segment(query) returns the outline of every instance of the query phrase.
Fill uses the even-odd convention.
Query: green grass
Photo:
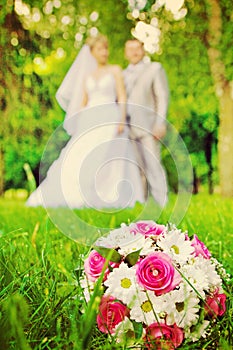
[[[176,199],[173,195],[170,206],[160,215],[153,201],[149,201],[146,207],[138,205],[134,208],[113,213],[109,212],[102,213],[94,210],[78,210],[70,216],[63,210],[57,217],[52,211],[49,215],[56,219],[57,228],[49,218],[47,212],[42,208],[25,208],[23,201],[0,200],[0,346],[0,350],[13,349],[17,350],[38,349],[73,349],[77,350],[96,349],[118,349],[117,345],[109,344],[105,336],[95,328],[93,307],[83,314],[82,311],[85,306],[80,288],[76,282],[74,269],[78,274],[83,258],[89,249],[85,244],[94,240],[96,236],[105,232],[110,228],[117,227],[123,222],[135,221],[141,219],[153,219],[161,223],[170,221]],[[193,197],[183,220],[179,214],[178,226],[184,230],[188,230],[190,235],[194,233],[203,241],[215,257],[222,263],[228,272],[233,272],[233,261],[232,257],[233,245],[233,222],[232,218],[233,206],[233,199],[222,199],[219,195],[210,196],[202,194]],[[231,349],[233,344],[232,333],[233,329],[232,314],[232,281],[225,286],[228,294],[227,311],[225,315],[218,319],[212,330],[210,339],[191,344],[185,344],[179,349]],[[69,238],[68,236],[74,237],[77,241]]]

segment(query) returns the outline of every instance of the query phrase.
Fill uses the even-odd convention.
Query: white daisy
[[[134,345],[135,342],[134,329],[134,328],[132,323],[128,317],[125,317],[123,321],[119,323],[118,324],[115,328],[114,333],[114,337],[115,335],[116,342],[125,344],[126,342],[129,346],[130,340],[131,338]]]
[[[166,309],[167,311],[166,322],[168,325],[172,325],[176,323],[178,327],[184,328],[185,327],[190,327],[198,322],[199,315],[198,314],[200,306],[198,305],[200,300],[197,295],[193,292],[187,291],[185,285],[181,284],[180,289],[176,290],[170,292],[165,295],[167,305]]]
[[[231,281],[230,280],[230,274],[226,272],[226,271],[222,264],[215,258],[211,257],[211,259],[210,259],[212,263],[213,263],[218,274],[220,275],[221,279],[223,279],[227,282]]]
[[[83,290],[83,294],[85,298],[86,302],[89,302],[91,294],[92,294],[94,289],[95,283],[91,281],[87,280],[87,279],[84,275],[84,278],[80,280],[80,286],[81,286]]]
[[[153,246],[154,240],[152,240],[152,239],[148,237],[149,238],[145,238],[144,243],[144,245],[141,250],[140,253],[141,256],[147,255],[151,253],[156,252],[154,251],[158,249],[159,248],[155,249],[155,246]]]
[[[143,248],[145,244],[146,240],[146,238],[142,235],[139,233],[134,234],[130,233],[127,239],[127,240],[121,242],[119,246],[120,246],[120,249],[118,251],[120,255],[126,256],[131,253],[135,252]],[[150,246],[151,245],[151,241],[152,240],[148,241],[147,248],[149,243]]]
[[[108,236],[101,237],[97,240],[95,244],[98,246],[103,246],[107,248],[117,248],[120,246],[121,242],[127,241],[131,235],[128,227],[124,224],[123,225],[122,223],[121,228],[110,231],[110,232],[108,235]]]
[[[215,270],[215,266],[213,264],[210,259],[205,259],[201,256],[196,257],[196,258],[189,261],[189,264],[184,265],[180,269],[184,276],[183,281],[187,284],[191,284],[190,288],[195,290],[205,299],[205,291],[209,291],[212,287],[212,286],[219,287],[221,286],[222,281],[220,277]],[[185,280],[187,278],[188,282]]]
[[[195,325],[195,327],[185,329],[185,338],[190,339],[194,342],[198,341],[201,337],[206,338],[208,327],[211,321],[205,320],[200,324]]]
[[[193,290],[195,292],[200,296],[205,299],[205,294],[204,290],[208,290],[209,282],[208,284],[208,279],[206,275],[203,271],[203,266],[199,266],[194,263],[193,265],[185,265],[180,268],[181,274],[182,272],[183,281],[187,288],[191,291]]]
[[[146,324],[146,325],[150,325],[152,323],[161,321],[159,315],[163,310],[163,306],[161,305],[160,298],[155,296],[155,295],[152,291],[148,291],[146,292],[138,290],[130,312],[130,318],[136,321],[137,322],[142,322]]]
[[[221,278],[216,271],[214,262],[210,259],[205,259],[201,256],[198,256],[195,260],[194,264],[200,268],[201,270],[202,268],[202,273],[205,274],[206,277],[208,282],[208,286],[209,288],[212,286],[220,287],[222,283],[222,279]]]
[[[186,237],[184,233],[177,229],[173,228],[172,230],[167,232],[166,235],[159,236],[157,243],[158,246],[168,255],[174,260],[179,263],[184,263],[189,259],[191,254],[194,252],[194,248],[189,240],[186,240]]]
[[[97,240],[96,245],[99,246],[103,246],[109,248],[121,248],[117,251],[122,255],[125,256],[132,252],[137,251],[144,247],[145,241],[145,237],[139,233],[131,233],[129,229],[129,227],[122,223],[121,228],[110,231],[109,235],[106,237],[102,237]]]
[[[114,297],[122,301],[123,303],[128,304],[135,298],[136,292],[137,290],[136,273],[135,269],[131,268],[129,268],[127,264],[123,263],[121,263],[118,268],[115,268],[108,276],[104,283],[105,286],[108,287],[105,293],[107,295],[114,295]]]

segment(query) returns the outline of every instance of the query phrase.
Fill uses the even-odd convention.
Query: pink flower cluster
[[[155,322],[155,323],[151,324],[146,330],[145,345],[146,345],[148,349],[157,349],[155,350],[172,349],[177,348],[183,342],[184,334],[183,336],[183,332],[175,323],[172,327],[165,324],[159,324]]]
[[[223,291],[222,284],[222,278],[217,271],[216,265],[204,243],[195,235],[190,239],[188,234],[179,230],[173,225],[160,225],[151,220],[147,221],[139,221],[128,226],[124,225],[119,229],[110,232],[109,236],[96,242],[95,249],[91,251],[84,263],[84,274],[83,278],[87,280],[88,289],[90,293],[94,290],[96,281],[102,276],[103,293],[97,317],[97,326],[101,332],[115,336],[118,342],[122,341],[122,333],[134,334],[135,323],[141,330],[141,334],[135,338],[135,344],[142,344],[149,349],[174,349],[180,346],[185,339],[193,340],[203,335],[213,319],[224,314],[226,310],[226,296]],[[112,261],[106,262],[106,254],[114,250]],[[201,311],[204,310],[204,320]],[[203,329],[199,335],[198,329]],[[89,284],[92,283],[92,291]]]
[[[160,295],[168,292],[172,290],[179,284],[181,280],[181,276],[175,269],[172,264],[171,258],[167,255],[161,252],[156,252],[150,254],[138,263],[136,272],[138,283],[143,287],[145,287],[145,289],[153,291],[156,295]]]
[[[160,225],[151,220],[149,221],[140,221],[134,224],[130,227],[130,232],[134,234],[139,233],[145,236],[146,237],[155,236],[159,236],[164,231],[166,227],[164,225]]]
[[[100,276],[104,268],[106,261],[106,259],[96,251],[92,250],[88,258],[88,259],[85,260],[84,265],[84,270],[90,281],[95,282]],[[110,261],[109,263],[109,267],[106,266],[106,268],[104,272],[104,279],[106,279],[107,275],[109,272],[109,268],[113,268],[119,266],[119,264]]]
[[[218,289],[216,289],[212,295],[207,296],[206,300],[205,309],[206,313],[212,317],[222,316],[225,313],[226,309],[226,295],[223,293],[219,293]]]
[[[99,330],[103,332],[104,333],[108,333],[108,332],[112,333],[116,326],[117,325],[122,321],[123,321],[125,317],[129,315],[129,309],[124,305],[118,301],[113,297],[109,297],[103,296],[99,308],[99,313],[97,316],[97,323]]]

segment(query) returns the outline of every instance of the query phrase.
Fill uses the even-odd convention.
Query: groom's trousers
[[[155,201],[163,208],[167,202],[167,192],[168,194],[166,175],[165,171],[161,163],[160,146],[159,141],[156,141],[153,136],[149,133],[140,137],[139,136],[135,136],[131,128],[130,129],[129,136],[133,145],[135,152],[136,159],[142,175],[142,180],[146,189],[147,195],[149,189]]]

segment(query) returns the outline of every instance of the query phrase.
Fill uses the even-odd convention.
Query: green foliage
[[[1,142],[3,147],[1,151],[4,156],[4,189],[12,187],[27,187],[23,164],[28,161],[38,179],[38,168],[43,151],[49,137],[64,119],[64,113],[55,100],[56,91],[84,41],[89,34],[97,29],[110,38],[110,62],[126,66],[124,55],[124,43],[131,35],[131,29],[136,22],[130,15],[127,0],[108,0],[104,7],[102,1],[66,0],[52,2],[46,1],[28,0],[24,2],[29,15],[24,16],[11,1],[2,2],[0,18],[2,26],[0,46],[3,53],[0,58],[0,63],[3,68],[0,78],[0,106],[2,110],[2,121],[0,127]],[[193,149],[196,157],[204,151],[203,145],[206,135],[200,126],[209,131],[214,132],[215,140],[217,136],[218,101],[216,96],[210,69],[207,51],[208,21],[211,9],[207,0],[201,2],[190,0],[186,0],[187,15],[182,20],[175,20],[169,11],[162,6],[156,13],[153,9],[154,1],[148,1],[141,11],[141,18],[149,23],[152,17],[158,17],[161,34],[161,50],[151,58],[161,61],[167,73],[171,94],[168,119],[182,133],[189,149]],[[226,0],[220,0],[222,18],[222,37],[219,49],[225,68],[225,79],[232,81],[232,42],[233,38],[231,21],[232,13],[232,4]],[[170,157],[166,155],[164,162],[172,182],[171,189],[176,187],[175,175],[172,169]],[[49,156],[48,165],[42,171],[44,176],[49,165],[58,154],[56,151]],[[192,128],[199,133],[199,143],[193,142]],[[202,169],[206,168],[205,158],[200,157],[199,165]],[[66,138],[63,134],[60,145],[64,144]],[[202,177],[207,180],[207,172]]]
[[[220,49],[222,53],[222,57],[225,67],[225,76],[228,81],[232,81],[233,77],[232,63],[233,61],[233,53],[231,49],[231,48],[233,44],[233,29],[231,24],[232,20],[232,3],[227,0],[220,0],[220,3],[222,11],[222,29],[224,34],[222,37],[221,43],[220,45]]]
[[[17,293],[8,297],[3,303],[2,308],[2,312],[4,316],[7,315],[6,321],[1,328],[2,338],[0,342],[1,347],[8,348],[8,340],[6,336],[7,332],[9,337],[13,339],[16,339],[15,344],[18,349],[23,349],[27,350],[31,349],[27,342],[26,337],[24,333],[24,328],[27,321],[28,323],[28,305],[26,301],[22,295]]]
[[[99,246],[94,246],[94,249],[106,259],[109,258],[109,260],[113,262],[118,263],[120,262],[121,258],[120,254],[114,249],[107,248]]]
[[[137,263],[141,249],[140,250],[130,253],[125,257],[125,261],[131,266],[133,266]]]
[[[181,23],[177,23],[169,32],[166,39],[163,44],[163,50],[162,61],[167,70],[171,91],[170,117],[179,130],[182,126],[184,120],[191,117],[191,113],[195,113],[196,117],[207,115],[211,116],[218,114],[218,103],[214,91],[213,83],[210,71],[205,40],[207,33],[208,22],[206,19],[206,11],[203,3],[195,3],[195,6],[191,6],[181,28]]]

